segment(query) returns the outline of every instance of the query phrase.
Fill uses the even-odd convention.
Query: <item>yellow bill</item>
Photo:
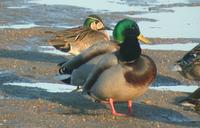
[[[138,39],[139,40],[144,43],[147,44],[151,43],[151,41],[146,38],[141,34],[137,37]]]

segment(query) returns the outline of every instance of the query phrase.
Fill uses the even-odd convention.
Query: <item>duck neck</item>
[[[129,62],[131,62],[137,59],[141,54],[141,50],[140,45],[137,39],[138,38],[134,38],[134,39],[130,37],[127,37],[123,43],[121,44],[120,45],[120,51],[119,49],[120,55],[121,55],[123,60]]]

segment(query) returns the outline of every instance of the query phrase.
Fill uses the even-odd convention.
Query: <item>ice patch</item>
[[[182,3],[189,3],[189,0],[157,0],[157,3],[160,4],[169,4]]]
[[[36,88],[40,88],[46,90],[47,92],[56,93],[70,92],[77,88],[76,86],[75,86],[64,84],[48,83],[28,83],[14,82],[12,83],[6,83],[2,84],[5,86],[9,85],[14,86],[29,87]]]
[[[11,6],[6,8],[13,9],[21,9],[28,8],[28,6]]]
[[[142,21],[138,23],[140,27],[141,33],[149,37],[169,38],[200,38],[200,28],[199,30],[200,22],[200,17],[199,13],[200,11],[200,7],[175,7],[173,8],[169,8],[174,10],[174,12],[169,12],[153,13],[149,13],[138,15],[127,15],[128,17],[141,18],[148,18],[158,20],[155,22]]]
[[[176,86],[165,86],[151,87],[149,88],[152,89],[162,91],[169,91],[182,92],[186,92],[190,93],[195,91],[195,90],[199,88],[199,86],[193,86],[189,85],[191,86],[183,85],[180,85]]]
[[[0,26],[0,29],[12,28],[13,29],[24,29],[31,28],[39,26],[33,23],[28,23],[30,24],[22,24],[8,25],[4,25]]]
[[[161,44],[151,45],[141,44],[141,48],[143,49],[156,50],[173,50],[178,51],[176,50],[181,51],[188,51],[190,50],[199,44],[200,43],[186,43],[184,44],[178,43],[176,44]]]
[[[113,12],[115,11],[119,12],[130,11],[147,11],[148,9],[148,7],[146,6],[139,6],[133,5],[135,6],[130,6],[126,4],[126,1],[116,0],[101,0],[97,1],[91,0],[55,0],[32,0],[31,3],[43,4],[50,5],[69,5],[76,6],[80,7],[87,8],[98,11],[100,10],[103,11],[109,11]]]
[[[52,46],[40,46],[38,49],[39,52],[47,53],[51,54],[62,55],[66,55],[64,56],[69,55],[71,54],[64,52],[58,50]]]

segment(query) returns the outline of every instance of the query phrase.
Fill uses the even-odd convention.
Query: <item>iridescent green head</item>
[[[94,30],[98,30],[105,29],[105,25],[104,25],[103,21],[99,16],[92,14],[93,15],[89,15],[84,22],[83,26],[89,28],[93,29]]]
[[[120,43],[120,44],[124,42],[125,38],[129,35],[127,35],[127,30],[133,30],[134,32],[133,38],[134,37],[141,41],[145,43],[149,43],[150,41],[144,38],[143,35],[140,34],[139,26],[138,25],[134,20],[129,19],[125,18],[127,19],[124,19],[118,22],[113,31],[113,36],[114,40],[115,40]]]

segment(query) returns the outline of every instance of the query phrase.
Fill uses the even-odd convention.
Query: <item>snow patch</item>
[[[189,85],[191,86],[183,85],[180,85],[176,86],[162,86],[154,87],[150,87],[150,89],[162,91],[169,91],[182,92],[186,92],[190,93],[195,91],[195,90],[199,88],[199,86],[193,86]]]
[[[28,8],[28,6],[11,6],[6,8],[13,9],[21,9]]]
[[[15,29],[25,29],[30,28],[37,27],[39,26],[33,23],[28,23],[30,24],[18,24],[8,25],[4,25],[0,26],[0,29],[4,29],[8,28]]]
[[[40,46],[38,49],[39,52],[47,53],[51,54],[62,55],[66,55],[64,56],[69,55],[71,54],[64,52],[58,50],[52,46]]]

